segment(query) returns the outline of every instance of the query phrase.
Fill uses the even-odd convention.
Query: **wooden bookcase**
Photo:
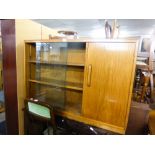
[[[65,41],[60,39],[58,40],[37,40],[25,41],[25,53],[26,89],[26,97],[36,99],[54,106],[57,114],[78,121],[112,131],[118,133],[124,134],[126,129],[130,107],[132,89],[135,66],[137,44],[136,40],[84,40],[79,39],[73,40],[67,40]]]

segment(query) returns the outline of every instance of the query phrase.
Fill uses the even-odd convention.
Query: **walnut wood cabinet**
[[[135,65],[137,41],[135,40],[127,40],[123,39],[119,40],[95,40],[85,39],[67,40],[65,41],[60,39],[58,40],[34,40],[25,41],[25,65],[26,97],[40,100],[54,106],[57,114],[74,120],[122,134],[124,134],[126,129],[131,99],[133,80],[135,69]]]

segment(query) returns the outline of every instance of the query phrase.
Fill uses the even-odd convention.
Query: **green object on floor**
[[[37,115],[47,118],[51,119],[49,118],[51,118],[50,112],[50,109],[44,106],[40,105],[30,102],[28,102],[28,108],[29,112],[30,112]]]

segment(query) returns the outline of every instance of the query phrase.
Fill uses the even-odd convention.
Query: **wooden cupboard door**
[[[117,126],[122,127],[126,126],[126,118],[128,114],[129,107],[132,90],[133,76],[135,65],[134,66],[135,48],[136,43],[127,43],[112,42],[108,43],[89,43],[88,46],[86,65],[84,83],[83,101],[82,112],[84,116],[110,124]]]

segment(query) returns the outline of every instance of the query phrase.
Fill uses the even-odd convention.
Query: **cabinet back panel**
[[[49,83],[54,81],[54,80],[58,81],[62,81],[64,82],[66,78],[66,66],[50,65],[46,65],[34,64],[32,63],[30,68],[31,68],[30,78],[35,80],[39,80],[47,82],[49,82]]]
[[[67,58],[67,63],[82,64],[86,63],[85,62],[85,57],[86,43],[79,42],[75,43],[74,42],[70,42],[69,44],[68,42]]]
[[[80,84],[83,84],[84,76],[84,67],[68,67],[66,71],[66,81],[69,82]]]
[[[82,99],[82,92],[80,91],[76,91],[66,90],[66,103],[65,101],[66,110],[69,111],[81,113]]]
[[[67,56],[67,63],[83,64],[85,63],[85,49],[68,49],[67,53],[68,51]]]
[[[126,117],[128,108],[130,91],[130,86],[132,83],[131,79],[132,79],[133,66],[134,62],[135,43],[90,43],[88,49],[87,61],[85,73],[84,87],[83,104],[82,110],[84,115],[90,118],[92,118],[111,124],[122,127],[126,126],[125,125]],[[87,84],[88,82],[88,66],[90,63],[92,66],[91,80],[91,84],[90,88]]]

